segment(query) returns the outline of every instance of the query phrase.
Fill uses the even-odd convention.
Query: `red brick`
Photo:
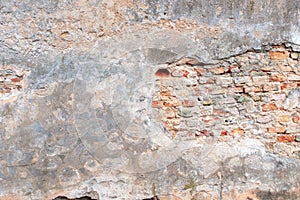
[[[295,140],[295,136],[293,135],[280,135],[282,136],[277,136],[277,141],[280,142],[294,142]]]
[[[276,73],[274,75],[273,73],[270,77],[270,81],[275,82],[282,82],[286,81],[286,76],[284,74]]]
[[[283,133],[287,130],[286,129],[285,127],[270,127],[269,129],[268,127],[268,132],[271,133]]]
[[[270,51],[270,59],[273,60],[277,60],[288,59],[289,57],[289,52],[285,50],[281,51]]]
[[[194,107],[196,104],[196,102],[191,100],[185,100],[182,102],[182,106],[185,107]]]
[[[266,112],[267,111],[277,110],[279,108],[275,105],[277,104],[271,103],[269,104],[263,104],[262,107],[262,111]]]

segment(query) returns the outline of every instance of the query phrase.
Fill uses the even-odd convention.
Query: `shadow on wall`
[[[64,196],[59,196],[53,199],[54,200],[96,200],[98,199],[94,199],[90,197],[86,196],[78,198],[70,199]]]

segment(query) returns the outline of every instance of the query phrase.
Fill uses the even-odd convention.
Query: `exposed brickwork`
[[[164,123],[165,127],[173,136],[177,134],[197,137],[202,136],[220,135],[226,137],[231,137],[237,135],[244,137],[256,134],[256,137],[272,137],[274,142],[295,142],[295,133],[300,130],[299,119],[300,77],[299,62],[296,53],[283,46],[275,46],[268,52],[249,52],[239,56],[226,60],[220,64],[210,65],[200,65],[195,59],[184,58],[174,63],[169,64],[167,69],[159,69],[156,73],[156,91],[154,95],[157,98],[151,103],[154,110],[160,113],[158,118]]]
[[[0,98],[1,102],[5,102],[15,98],[24,88],[25,84],[25,72],[21,72],[11,67],[5,66],[1,66],[0,69]]]

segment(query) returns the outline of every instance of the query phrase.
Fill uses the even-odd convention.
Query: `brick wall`
[[[229,139],[236,136],[243,137],[252,137],[259,138],[266,142],[285,142],[291,143],[300,142],[300,84],[299,55],[283,45],[273,46],[270,50],[258,52],[250,51],[244,54],[220,61],[218,64],[213,64],[207,65],[199,62],[191,58],[184,58],[176,62],[167,64],[156,71],[156,89],[153,96],[152,105],[155,117],[163,123],[170,134],[174,137],[178,135],[194,138],[200,137],[223,136],[219,139]]]
[[[0,105],[5,102],[10,101],[16,98],[21,92],[24,88],[26,84],[25,82],[25,78],[26,72],[21,72],[21,70],[14,69],[13,67],[4,66],[0,66],[0,101],[1,99]]]

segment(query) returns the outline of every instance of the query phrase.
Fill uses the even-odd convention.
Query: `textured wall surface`
[[[299,1],[277,0],[211,0],[50,0],[0,0],[0,200],[130,199],[177,200],[239,200],[300,199],[300,7]]]

